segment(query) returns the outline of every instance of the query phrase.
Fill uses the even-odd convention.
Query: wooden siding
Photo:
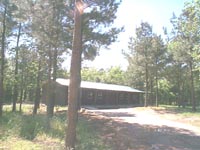
[[[135,104],[139,104],[140,100],[140,94],[142,93],[127,92],[121,91],[103,90],[95,89],[81,88],[80,104],[83,105],[124,105]],[[68,87],[63,85],[57,84],[56,85],[56,94],[55,105],[67,105],[68,97]],[[47,85],[45,85],[44,87],[43,85],[42,99],[41,101],[46,104],[47,98],[47,93],[48,95],[47,89]]]

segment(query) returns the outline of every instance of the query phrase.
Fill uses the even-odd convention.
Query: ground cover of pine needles
[[[54,117],[48,120],[45,113],[45,108],[41,107],[38,114],[33,116],[32,113],[32,105],[24,105],[22,111],[23,112],[14,112],[16,113],[11,112],[11,106],[7,105],[4,107],[4,111],[3,115],[0,119],[0,150],[56,150],[60,150],[64,149],[64,143],[66,123],[66,108],[61,108],[57,107]],[[81,150],[101,150],[110,149],[103,142],[99,135],[100,135],[96,129],[95,131],[95,127],[90,124],[83,118],[79,118],[77,132],[77,145],[76,149]],[[48,124],[49,121],[49,126]]]

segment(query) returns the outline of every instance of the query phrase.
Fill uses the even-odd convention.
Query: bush
[[[56,113],[54,117],[47,119],[46,113],[40,113],[34,116],[30,113],[31,107],[24,105],[25,110],[21,113],[17,112],[11,112],[11,106],[6,106],[6,111],[4,111],[3,115],[0,119],[0,149],[2,148],[18,150],[19,149],[29,149],[27,150],[36,149],[38,150],[49,149],[55,150],[60,149],[64,149],[64,141],[66,125],[66,112]],[[77,143],[76,148],[79,150],[85,150],[89,149],[98,150],[102,150],[109,149],[98,136],[98,133],[93,126],[84,119],[79,117],[77,132]],[[47,124],[48,126],[50,128],[47,128]]]
[[[20,136],[26,139],[31,140],[32,140],[37,136],[39,125],[35,117],[36,116],[23,116],[22,118],[21,125]]]

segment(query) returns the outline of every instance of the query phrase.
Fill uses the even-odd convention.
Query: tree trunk
[[[16,104],[18,96],[18,59],[19,47],[19,43],[21,32],[21,24],[20,22],[19,26],[17,38],[17,42],[15,50],[16,50],[15,63],[15,80],[14,89],[13,104],[12,111],[16,111]]]
[[[19,109],[20,113],[22,109],[22,103],[23,95],[24,91],[22,87],[21,86],[20,95],[20,102]]]
[[[156,67],[155,74],[156,72],[155,76],[156,88],[156,93],[155,97],[156,101],[156,107],[160,106],[159,105],[158,98],[158,66],[159,68],[158,63],[158,57],[156,57],[156,63],[155,61],[156,65]],[[158,52],[158,49],[157,50]]]
[[[54,109],[56,93],[56,86],[57,70],[57,64],[58,48],[58,35],[59,33],[53,28],[51,32],[52,38],[54,42],[52,43],[51,43],[54,49],[53,50],[52,52],[51,50],[51,56],[50,56],[52,60],[51,59],[50,65],[53,69],[52,75],[53,79],[53,81],[50,86],[50,91],[49,96],[50,96],[48,100],[49,101],[48,110],[48,115],[49,117],[53,117],[54,113]],[[54,21],[54,25],[58,24],[59,16],[56,11],[56,6],[54,0],[52,4],[53,6],[53,18],[52,18]]]
[[[24,74],[24,67],[22,67],[22,73],[19,75],[21,75],[20,79],[21,77],[20,88],[21,88],[20,91],[20,101],[19,99],[20,103],[19,109],[20,113],[22,109],[22,103],[24,98],[25,100],[24,95],[25,92],[26,94],[26,90],[24,84],[24,79],[25,81],[24,77],[25,79]]]
[[[53,115],[52,108],[51,110],[52,106],[52,96],[51,98],[52,94],[52,84],[53,84],[51,79],[52,67],[52,51],[50,46],[49,50],[49,54],[48,67],[48,85],[47,89],[48,93],[47,104],[47,117],[52,117]]]
[[[1,66],[0,71],[1,69],[0,74],[0,116],[2,116],[3,111],[3,107],[4,91],[4,82],[3,84],[4,80],[4,71],[5,55],[5,42],[6,26],[6,17],[7,11],[7,7],[5,4],[3,19],[3,24],[2,22],[3,26],[2,34],[1,49],[1,61],[0,68]]]
[[[152,75],[150,78],[150,92],[149,101],[149,105],[153,106],[154,100],[153,102],[154,97],[153,90],[153,81],[152,77],[153,79]]]
[[[27,91],[26,87],[23,91],[23,88],[21,92],[23,93],[21,93],[22,95],[20,97],[20,103],[19,110],[21,113],[23,100],[25,101],[27,97]]]
[[[196,102],[195,97],[194,84],[193,70],[193,66],[192,61],[189,62],[190,70],[190,78],[191,90],[191,94],[192,108],[193,111],[196,111]]]
[[[58,51],[57,53],[57,48],[55,48],[53,54],[53,59],[51,63],[52,63],[53,67],[53,73],[52,77],[53,75],[53,79],[54,80],[50,81],[50,85],[49,90],[52,92],[49,92],[49,96],[48,101],[49,101],[48,108],[48,115],[49,117],[53,117],[54,113],[55,98],[56,96],[56,86],[57,70],[57,55]]]
[[[40,100],[40,87],[41,73],[41,58],[39,58],[38,70],[37,75],[37,83],[36,90],[36,94],[34,102],[34,105],[33,114],[37,114],[37,110],[39,106]],[[41,57],[40,55],[39,57]]]
[[[159,105],[158,98],[158,70],[156,65],[156,80],[155,78],[156,84],[156,107],[160,106]]]
[[[145,89],[146,87],[145,94],[145,101],[144,106],[147,107],[148,105],[148,72],[147,63],[145,63],[145,81],[146,85]]]
[[[53,64],[53,82],[56,83],[57,73],[57,63],[58,49],[56,48],[54,49]],[[52,100],[53,101],[52,105],[53,103],[52,108],[53,110],[54,108],[55,103],[56,91],[56,84],[53,84]]]
[[[65,144],[67,150],[74,149],[75,149],[76,135],[76,128],[78,116],[78,110],[77,108],[80,91],[81,73],[80,75],[81,67],[81,63],[82,43],[82,18],[83,10],[82,5],[83,5],[81,0],[76,0],[75,3],[76,8],[75,9],[75,17],[74,15],[75,23],[73,39],[73,45],[71,61],[70,72],[70,78],[68,104],[67,122],[67,126]]]
[[[177,82],[178,80],[177,84],[178,88],[178,106],[179,108],[182,104],[181,100],[182,102],[181,97],[181,64],[179,64],[178,67],[178,77]]]

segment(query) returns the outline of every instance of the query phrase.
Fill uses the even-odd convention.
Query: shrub
[[[22,118],[21,125],[20,136],[26,139],[31,140],[32,140],[37,136],[39,125],[35,117],[36,116],[23,116]]]

